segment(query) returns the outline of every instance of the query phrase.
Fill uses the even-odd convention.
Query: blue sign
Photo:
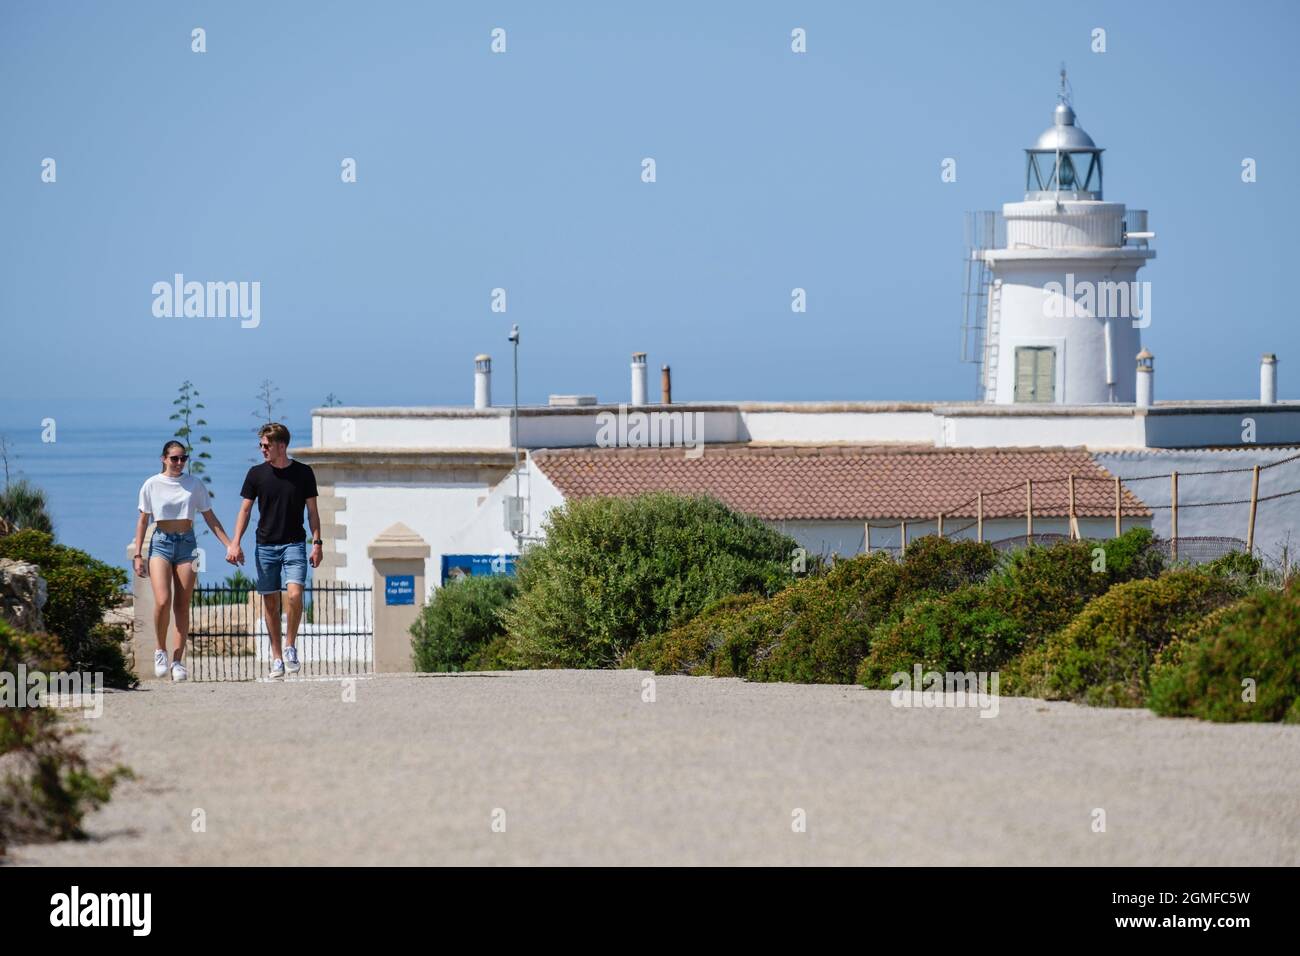
[[[455,555],[443,555],[441,559],[441,583],[444,585],[450,580],[468,576],[505,575],[514,575],[517,555],[495,554],[457,554]]]
[[[385,604],[390,605],[413,605],[415,601],[414,575],[386,575],[385,580]]]

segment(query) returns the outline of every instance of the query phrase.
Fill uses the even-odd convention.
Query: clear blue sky
[[[1296,3],[649,3],[59,2],[5,2],[0,9],[0,264],[0,399],[6,428],[51,409],[82,423],[166,409],[180,379],[191,377],[221,411],[217,425],[247,426],[258,381],[274,378],[295,421],[332,390],[348,404],[469,404],[475,352],[496,356],[496,400],[509,401],[509,323],[523,327],[522,400],[575,391],[625,401],[632,350],[673,365],[676,399],[964,399],[973,396],[973,369],[958,362],[963,212],[1021,198],[1024,148],[1050,123],[1060,61],[1068,62],[1079,122],[1106,150],[1106,198],[1150,210],[1159,258],[1140,275],[1153,283],[1153,325],[1143,335],[1156,357],[1159,398],[1257,395],[1259,353],[1279,353],[1281,398],[1300,397],[1300,331],[1294,298],[1300,200]],[[260,280],[262,325],[153,317],[151,285],[180,271],[195,280]],[[508,53],[489,52],[491,28],[507,29]],[[790,52],[791,28],[807,29],[808,54]],[[491,289],[508,289],[508,313],[489,311]],[[792,287],[807,288],[808,313],[790,312]],[[342,158],[356,158],[359,183],[340,182]],[[1107,53],[1090,52],[1091,28],[1107,29]],[[658,182],[641,183],[641,158],[656,158]],[[1258,183],[1241,183],[1242,158],[1258,161]],[[57,184],[40,182],[42,158],[57,160]],[[957,158],[958,182],[940,182],[943,158]],[[205,28],[208,52],[191,53],[190,30]]]

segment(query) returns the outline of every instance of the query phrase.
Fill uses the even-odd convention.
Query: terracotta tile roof
[[[932,519],[941,512],[950,517],[975,517],[977,492],[983,492],[985,518],[1023,516],[1026,508],[1026,479],[1033,479],[1033,514],[1047,517],[1068,515],[1068,475],[1075,474],[1076,514],[1081,517],[1102,517],[1114,514],[1114,476],[1095,461],[1087,450],[1075,448],[947,449],[929,447],[785,446],[709,445],[699,458],[687,458],[682,448],[644,449],[607,448],[535,450],[530,456],[565,497],[626,496],[653,491],[711,495],[738,510],[769,520]],[[1121,507],[1125,516],[1150,516],[1147,507],[1124,487]]]

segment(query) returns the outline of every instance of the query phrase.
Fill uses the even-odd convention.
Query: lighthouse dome
[[[1067,103],[1061,102],[1056,107],[1054,113],[1054,124],[1041,134],[1034,146],[1033,150],[1059,150],[1096,149],[1095,143],[1089,135],[1075,124],[1075,113]]]

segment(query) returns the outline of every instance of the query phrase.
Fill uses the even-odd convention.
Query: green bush
[[[750,613],[745,627],[734,633],[724,646],[728,667],[736,674],[752,680],[804,683],[853,683],[858,666],[868,650],[873,628],[892,613],[902,592],[905,569],[883,552],[839,562],[827,575],[802,581],[773,596],[762,609]],[[918,574],[913,576],[914,583],[938,584],[939,580]]]
[[[1234,551],[1221,556],[1201,566],[1200,570],[1216,576],[1233,578],[1245,581],[1252,581],[1258,577],[1262,568],[1262,562],[1252,555]]]
[[[516,665],[508,655],[509,645],[508,634],[502,633],[477,649],[466,659],[462,670],[479,672],[484,671],[495,671],[515,669]]]
[[[6,769],[0,783],[0,858],[11,843],[83,838],[82,821],[86,813],[107,801],[117,781],[131,774],[122,766],[103,773],[92,770],[73,737],[73,733],[61,724],[58,712],[48,707],[4,706],[0,708],[0,761]],[[16,683],[20,665],[29,673],[63,671],[68,668],[61,644],[51,636],[19,633],[0,619],[0,671]],[[26,687],[14,687],[16,691],[25,695]]]
[[[751,680],[808,683],[852,683],[869,646],[873,629],[912,601],[979,581],[997,565],[997,553],[991,546],[930,536],[911,544],[902,562],[896,562],[883,551],[839,562],[824,573],[800,579],[766,601],[748,600],[723,601],[684,625],[634,646],[625,662],[660,672],[740,676]]]
[[[891,676],[898,671],[912,673],[914,665],[920,664],[923,671],[997,672],[1023,648],[1024,630],[1015,619],[989,604],[987,592],[977,587],[967,587],[944,596],[927,598],[908,607],[901,618],[880,627],[872,637],[869,655],[862,661],[857,673],[858,682],[870,688],[892,688]]]
[[[902,599],[909,601],[928,595],[945,593],[982,582],[999,565],[999,553],[989,544],[966,540],[956,540],[930,535],[908,544],[901,563],[900,588]]]
[[[1032,547],[1012,552],[997,562],[991,547],[926,538],[921,541],[937,551],[914,558],[915,546],[910,546],[904,561],[905,581],[909,562],[915,560],[918,571],[900,602],[912,605],[901,616],[878,627],[871,639],[871,652],[858,668],[857,681],[871,688],[892,687],[891,675],[921,662],[925,670],[984,671],[1011,669],[1010,689],[1016,687],[1016,656],[1066,625],[1091,599],[1107,592],[1115,582],[1158,575],[1164,562],[1149,530],[1140,528],[1108,541],[1059,542],[1049,547]],[[945,576],[943,572],[951,567],[959,571]]]
[[[997,564],[997,553],[991,546],[930,536],[913,543],[900,563],[881,551],[839,562],[824,573],[800,579],[766,601],[723,602],[679,628],[637,645],[628,659],[660,672],[740,676],[751,680],[808,683],[852,683],[868,650],[873,629],[908,603],[982,580]]]
[[[519,596],[504,613],[510,639],[507,654],[521,667],[604,667],[616,665],[626,650],[640,641],[679,625],[728,594],[752,592],[770,594],[794,579],[790,564],[797,544],[756,519],[733,511],[714,499],[656,493],[629,499],[599,498],[571,500],[550,514],[546,540],[523,554],[518,566]]]
[[[1004,565],[986,581],[990,604],[1014,619],[1023,631],[1030,647],[1067,625],[1089,601],[1106,593],[1113,586],[1130,580],[1155,578],[1163,568],[1163,557],[1153,546],[1153,536],[1148,528],[1134,528],[1116,538],[1103,541],[1063,541],[1046,548],[1036,546],[1013,552],[1006,559]]]
[[[1213,721],[1275,721],[1300,722],[1300,594],[1293,588],[1286,591],[1258,591],[1207,618],[1179,644],[1179,652],[1157,666],[1152,676],[1148,707],[1162,716],[1191,716]],[[1243,700],[1245,679],[1254,680],[1254,701]]]
[[[1143,579],[1120,584],[1091,602],[1065,629],[1049,637],[1040,650],[1022,659],[1014,688],[1047,698],[1080,700],[1093,705],[1142,707],[1147,697],[1151,669],[1161,653],[1210,613],[1242,596],[1244,588],[1231,581],[1193,570],[1177,570],[1155,580]]]
[[[470,669],[469,661],[506,632],[499,613],[516,596],[518,589],[514,578],[503,575],[467,577],[438,588],[410,628],[414,664],[418,671],[453,672]]]
[[[660,674],[692,675],[696,676],[714,674],[720,667],[719,652],[728,639],[746,625],[749,612],[765,603],[761,594],[748,593],[726,597],[707,608],[689,621],[671,630],[637,643],[628,650],[621,661],[621,666],[653,671]]]
[[[127,581],[125,571],[99,561],[82,551],[55,542],[49,533],[26,529],[0,539],[0,557],[27,561],[38,565],[47,584],[48,597],[43,613],[46,629],[60,639],[69,666],[77,670],[100,670],[108,687],[120,688],[134,686],[136,680],[127,667],[119,643],[125,636],[120,629],[104,627],[101,622],[105,612],[118,604]]]

